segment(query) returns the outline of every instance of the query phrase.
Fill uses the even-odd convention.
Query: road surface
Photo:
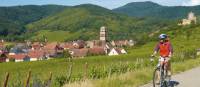
[[[179,74],[172,76],[172,78],[171,82],[173,86],[171,87],[200,87],[200,67],[196,67],[198,68],[195,68],[185,72],[183,72]],[[150,83],[148,84],[147,84],[143,86],[140,87],[152,87],[152,84]]]

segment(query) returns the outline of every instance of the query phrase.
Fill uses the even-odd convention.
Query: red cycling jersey
[[[155,49],[155,51],[157,51],[158,52],[159,50],[160,56],[164,57],[168,57],[171,51],[171,53],[173,53],[173,49],[172,46],[169,41],[165,41],[167,42],[159,42]]]

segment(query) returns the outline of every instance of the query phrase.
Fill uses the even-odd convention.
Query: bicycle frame
[[[155,87],[155,74],[157,73],[158,75],[157,71],[159,71],[159,74],[160,78],[159,76],[160,87],[167,87],[167,80],[166,82],[167,71],[165,66],[166,62],[165,58],[162,65],[160,61],[159,60],[159,64],[156,68],[154,72],[153,83],[153,87]]]
[[[165,68],[165,62],[164,64],[160,66],[160,87],[166,87],[167,83],[166,85],[166,79],[165,81],[167,74],[167,70]]]

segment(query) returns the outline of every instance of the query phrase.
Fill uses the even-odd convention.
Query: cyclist
[[[169,37],[165,34],[160,34],[159,37],[160,41],[159,42],[156,46],[154,50],[154,54],[153,52],[152,56],[155,56],[159,51],[160,57],[159,61],[161,66],[164,64],[165,66],[165,68],[167,71],[168,72],[167,75],[169,78],[170,80],[171,76],[171,70],[170,59],[172,56],[173,52],[173,48],[169,40]],[[159,84],[160,77],[159,72],[159,70],[157,73],[158,77],[158,81],[155,83]]]

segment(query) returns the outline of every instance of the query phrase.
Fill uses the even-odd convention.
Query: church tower
[[[102,26],[100,29],[100,41],[106,41],[107,39],[107,31],[105,26]]]
[[[189,21],[194,22],[195,25],[197,21],[197,18],[193,12],[190,12],[188,15],[188,20],[191,20]]]
[[[188,20],[193,20],[195,16],[193,12],[190,12],[188,15]]]

